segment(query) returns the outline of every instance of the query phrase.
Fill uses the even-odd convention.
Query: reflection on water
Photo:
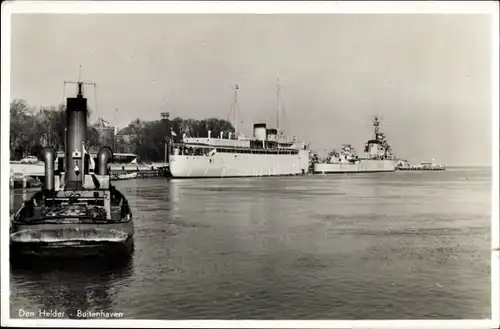
[[[261,178],[186,180],[147,179],[117,182],[118,188],[128,196],[134,211],[136,249],[132,262],[116,268],[100,264],[56,266],[51,264],[13,271],[11,275],[11,314],[15,317],[20,309],[54,308],[71,314],[74,310],[123,312],[125,318],[156,319],[311,319],[484,318],[490,317],[490,205],[491,177],[489,171],[476,169],[439,172],[409,172],[378,174]],[[14,204],[20,204],[21,195],[12,195]]]
[[[132,261],[111,264],[106,261],[91,260],[69,261],[60,261],[52,260],[21,265],[11,266],[11,280],[21,283],[15,287],[15,292],[19,297],[21,306],[10,312],[12,317],[21,317],[28,312],[34,312],[36,318],[49,318],[48,313],[59,313],[58,318],[67,318],[74,319],[83,318],[79,312],[89,311],[100,312],[122,312],[115,309],[113,299],[116,289],[120,289],[118,285],[126,283],[132,273],[133,266]]]

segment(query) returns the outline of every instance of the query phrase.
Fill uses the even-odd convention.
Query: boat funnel
[[[47,190],[52,191],[55,189],[54,172],[54,164],[56,160],[56,152],[54,148],[52,147],[45,147],[42,151],[42,158],[45,164],[45,184],[44,189]]]
[[[220,134],[220,139],[224,138],[223,137],[223,131],[221,131]]]
[[[66,161],[66,186],[72,188],[77,188],[81,187],[84,173],[79,170],[75,170],[75,168],[83,168],[83,155],[82,144],[86,141],[87,119],[87,99],[83,97],[82,90],[83,82],[78,82],[78,93],[76,98],[67,98],[66,119],[66,124],[67,128],[66,133],[66,151],[65,155]]]
[[[96,173],[99,175],[107,175],[107,166],[109,162],[113,158],[113,154],[112,150],[108,147],[101,147],[97,154]]]
[[[254,124],[254,136],[257,140],[262,141],[268,140],[267,139],[267,133],[266,124],[264,123],[258,123]]]
[[[211,132],[212,131],[208,130],[208,138],[211,138]]]

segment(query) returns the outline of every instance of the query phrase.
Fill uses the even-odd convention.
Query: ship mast
[[[238,102],[238,98],[237,100],[238,95],[239,85],[237,84],[236,83],[234,91],[233,110],[234,121],[233,121],[235,125],[235,138],[237,135],[238,127],[237,114]]]
[[[276,127],[278,131],[279,129],[279,102],[280,86],[279,77],[277,80],[277,95],[276,112]]]
[[[379,131],[380,122],[377,115],[376,117],[375,115],[374,124],[373,122],[374,132],[374,140],[378,140],[379,133],[380,129]]]

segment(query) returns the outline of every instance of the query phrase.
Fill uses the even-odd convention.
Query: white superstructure
[[[245,137],[231,138],[230,133],[219,135],[219,139],[210,136],[203,138],[195,138],[183,136],[182,143],[174,144],[172,153],[170,157],[170,173],[175,178],[228,177],[249,177],[295,175],[305,174],[309,166],[309,151],[305,144],[294,139],[288,140],[282,133],[278,133],[277,129],[267,129],[265,124],[254,124],[254,137]]]

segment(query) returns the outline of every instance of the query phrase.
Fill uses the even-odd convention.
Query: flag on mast
[[[83,159],[88,153],[89,157],[89,172],[90,170],[94,171],[95,169],[95,163],[93,158],[90,153],[87,152],[84,145],[82,146],[83,150]]]

